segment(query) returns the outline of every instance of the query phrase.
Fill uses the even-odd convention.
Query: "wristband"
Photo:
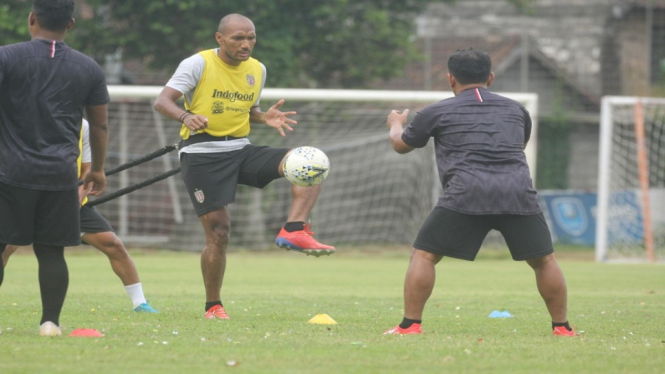
[[[192,114],[188,112],[184,112],[179,118],[179,119],[180,122],[184,122],[184,119],[189,115],[190,115]]]

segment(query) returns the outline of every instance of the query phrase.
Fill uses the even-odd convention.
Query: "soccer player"
[[[95,61],[66,45],[63,40],[75,22],[73,16],[74,4],[72,0],[34,0],[28,19],[31,41],[0,47],[0,161],[0,251],[4,251],[6,244],[25,245],[32,244],[39,264],[38,272],[42,304],[40,336],[60,336],[59,319],[68,287],[69,277],[63,247],[80,245],[78,181],[76,162],[79,152],[79,140],[84,109],[90,124],[90,140],[92,156],[91,168],[83,177],[85,189],[95,196],[102,193],[106,185],[104,166],[108,140],[107,105],[109,98],[103,71]],[[4,276],[4,269],[0,266],[0,286]]]
[[[137,312],[158,313],[155,309],[151,307],[145,298],[137,270],[133,261],[123,243],[115,234],[111,226],[97,210],[87,204],[87,192],[81,184],[78,191],[81,202],[80,219],[81,237],[83,241],[95,247],[107,256],[114,272],[121,280],[133,304],[133,310]],[[79,175],[85,175],[90,169],[91,154],[89,140],[89,126],[87,121],[83,120],[81,139],[81,153],[78,159]],[[6,266],[9,256],[15,252],[18,246],[8,245],[2,255],[3,266]]]
[[[537,199],[523,150],[530,137],[532,123],[528,112],[520,103],[492,93],[488,89],[494,79],[489,54],[473,49],[454,52],[448,62],[448,80],[456,96],[433,104],[418,112],[406,129],[408,109],[401,112],[393,110],[387,117],[390,143],[397,153],[404,154],[425,146],[430,137],[434,138],[437,165],[444,193],[422,226],[415,240],[404,284],[404,299],[405,309],[403,322],[384,334],[420,334],[423,310],[435,284],[435,266],[444,256],[473,261],[490,229],[501,231],[514,261],[525,261],[534,270],[538,289],[551,316],[553,335],[576,336],[567,320],[567,290],[565,280],[554,256],[551,236]]]
[[[234,201],[237,184],[263,188],[273,180],[283,177],[282,161],[290,149],[251,145],[247,137],[250,132],[250,122],[265,124],[276,129],[283,136],[297,122],[289,117],[297,113],[279,111],[285,100],[279,101],[263,113],[259,105],[259,98],[266,79],[266,67],[250,56],[257,38],[254,23],[246,17],[238,14],[229,14],[221,19],[215,37],[219,47],[201,52],[183,60],[156,100],[154,108],[164,116],[183,122],[180,133],[182,140],[179,150],[183,178],[191,200],[205,232],[206,244],[201,256],[201,266],[206,294],[205,318],[229,318],[222,304],[220,294],[226,263],[226,256],[231,220],[226,206]],[[292,202],[287,221],[275,240],[278,246],[317,256],[332,254],[336,248],[315,241],[309,225],[304,224],[317,199],[321,186],[303,187],[293,185]],[[183,94],[185,98],[185,112],[175,103]]]

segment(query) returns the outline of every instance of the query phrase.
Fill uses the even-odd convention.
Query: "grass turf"
[[[422,336],[382,336],[382,332],[400,322],[402,315],[402,284],[408,261],[408,250],[343,251],[330,257],[315,258],[278,250],[267,252],[238,252],[230,254],[222,296],[231,320],[203,320],[204,298],[198,254],[155,251],[132,251],[147,296],[160,315],[135,314],[119,280],[115,277],[104,255],[91,249],[67,251],[70,274],[70,287],[61,318],[63,337],[53,338],[38,337],[38,325],[41,313],[35,256],[24,251],[11,258],[0,293],[0,373],[223,373],[382,373],[419,372],[475,373],[483,371],[519,373],[575,372],[580,373],[662,373],[665,369],[665,270],[661,264],[595,264],[589,251],[565,247],[558,256],[569,286],[569,320],[582,335],[577,338],[555,338],[550,335],[549,317],[536,289],[533,273],[525,263],[509,261],[506,250],[486,251],[473,263],[445,258],[437,267],[437,285],[425,310]],[[101,338],[65,337],[75,328],[94,328],[106,335]],[[327,313],[338,325],[314,325],[306,322],[318,313]],[[487,318],[492,310],[508,310],[514,317],[505,319]]]

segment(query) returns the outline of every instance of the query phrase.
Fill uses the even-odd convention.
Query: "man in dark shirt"
[[[402,112],[392,111],[387,118],[390,142],[396,152],[403,154],[426,145],[430,137],[434,138],[437,165],[444,192],[422,227],[415,241],[404,285],[405,312],[403,322],[384,334],[420,334],[423,310],[435,284],[435,266],[444,256],[473,261],[489,231],[495,229],[502,233],[514,260],[527,262],[535,272],[538,289],[552,318],[553,335],[576,336],[567,321],[567,291],[564,277],[554,257],[551,236],[539,205],[523,150],[530,137],[532,123],[529,114],[520,103],[487,91],[494,78],[489,55],[477,50],[469,49],[455,52],[448,61],[449,81],[455,97],[430,105],[418,113],[406,128],[408,109]]]
[[[64,256],[64,247],[80,244],[77,161],[84,108],[90,125],[90,139],[92,154],[92,169],[83,177],[85,189],[98,196],[105,188],[106,180],[103,170],[108,139],[107,118],[107,105],[109,98],[103,72],[94,60],[68,47],[64,42],[66,34],[74,25],[72,0],[34,0],[28,20],[31,41],[0,47],[0,254],[7,244],[24,245],[32,244],[39,263],[39,279],[43,313],[40,325],[40,334],[44,336],[60,335],[59,318],[68,286],[68,271]],[[0,266],[0,286],[4,276],[4,270]]]

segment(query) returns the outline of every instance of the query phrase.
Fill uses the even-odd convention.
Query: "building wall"
[[[536,0],[533,9],[533,14],[525,15],[519,14],[516,9],[505,0],[466,0],[448,4],[433,4],[426,14],[421,17],[419,29],[421,36],[452,35],[452,36],[505,34],[523,34],[532,37],[544,53],[591,92],[597,95],[601,92],[600,72],[601,64],[601,47],[607,18],[614,5],[622,1],[606,0]]]
[[[649,95],[650,89],[650,85],[648,72],[650,67],[650,62],[649,58],[651,45],[648,42],[646,31],[646,26],[644,14],[639,14],[635,12],[631,12],[624,17],[616,35],[617,51],[620,57],[620,66],[621,94],[631,96],[645,96]]]

